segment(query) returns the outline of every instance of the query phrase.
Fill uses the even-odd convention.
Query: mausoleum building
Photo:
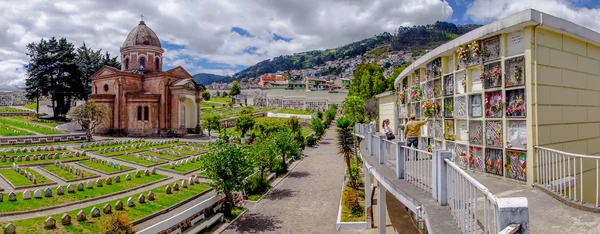
[[[200,126],[200,105],[202,98],[201,93],[205,90],[204,86],[197,84],[186,70],[179,66],[163,72],[163,50],[159,39],[153,30],[147,26],[143,20],[130,32],[120,50],[121,54],[121,70],[105,66],[92,76],[92,92],[90,99],[110,109],[110,117],[95,132],[100,133],[113,133],[134,136],[165,135],[163,134],[183,135],[189,133],[201,133]]]
[[[395,119],[399,126],[407,123],[409,115],[416,115],[417,119],[424,119],[426,115],[434,116],[421,131],[419,147],[425,151],[429,145],[436,149],[445,149],[453,152],[455,161],[470,170],[533,184],[538,162],[534,161],[535,147],[540,146],[572,153],[595,155],[600,154],[600,33],[562,19],[530,9],[476,29],[436,48],[414,62],[398,76],[395,82],[396,92]]]

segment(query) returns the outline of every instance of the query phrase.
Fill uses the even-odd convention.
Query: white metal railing
[[[569,153],[553,149],[537,146],[535,146],[536,150],[537,175],[537,179],[536,183],[565,199],[585,203],[595,204],[598,208],[600,181],[599,168],[600,160],[600,156],[595,156]],[[595,197],[591,197],[590,194],[595,194]],[[584,192],[589,195],[584,197]]]
[[[401,147],[404,152],[404,166],[405,180],[409,183],[418,188],[430,194],[432,193],[432,181],[433,177],[432,172],[432,153],[430,152],[404,146]]]
[[[375,135],[371,135],[372,139],[372,146],[369,151],[373,154],[368,154],[374,156],[377,158],[379,158],[380,148],[381,141],[379,136]]]
[[[447,166],[447,187],[448,203],[451,209],[452,215],[463,233],[483,233],[487,234],[492,233],[497,233],[502,230],[496,230],[496,223],[497,199],[488,189],[477,181],[449,159],[445,159]]]
[[[389,140],[384,139],[381,141],[382,145],[382,150],[383,158],[385,165],[392,169],[394,172],[396,169],[396,162],[398,147],[398,142],[389,141]]]

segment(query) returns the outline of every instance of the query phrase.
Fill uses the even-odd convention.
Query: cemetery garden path
[[[304,152],[306,156],[287,176],[258,202],[230,226],[224,233],[336,233],[336,223],[340,200],[345,167],[343,158],[337,152],[336,132],[335,128],[330,128],[319,145],[313,148],[307,148]]]
[[[170,179],[148,186],[140,188],[118,195],[105,197],[97,200],[89,201],[54,209],[38,212],[7,216],[0,217],[0,222],[6,222],[12,220],[17,220],[50,215],[55,214],[61,214],[72,210],[81,209],[98,203],[99,207],[105,203],[118,198],[123,198],[125,199],[138,193],[160,187],[164,187],[188,178],[194,174],[182,175],[161,170],[157,170],[158,174],[166,175]],[[95,157],[99,159],[104,159],[117,162],[122,165],[131,167],[136,169],[133,171],[129,171],[118,174],[122,175],[136,171],[149,169],[152,167],[147,167],[123,161],[114,160],[109,157],[98,155],[93,153],[87,152],[87,156]],[[56,182],[56,184],[48,187],[54,187],[70,184],[42,170],[38,166],[29,167],[29,168]],[[0,178],[0,186],[4,189],[4,193],[8,193],[12,191],[19,192],[26,189],[20,189],[14,190],[7,182]],[[73,163],[67,163],[79,168],[101,175],[102,179],[107,178],[106,174],[84,168]],[[71,151],[77,152],[81,150],[76,145],[66,146]],[[30,188],[27,190],[32,191],[36,189],[44,189],[49,186],[40,186],[35,188]],[[75,185],[79,182],[85,183],[88,180],[84,180],[76,182],[69,182]],[[207,179],[200,178],[200,182],[207,182]],[[207,199],[206,194],[200,198]],[[98,178],[94,178],[93,182]]]

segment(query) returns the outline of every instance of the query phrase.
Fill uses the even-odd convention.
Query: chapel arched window
[[[140,59],[140,70],[144,70],[145,64],[145,58],[143,57],[141,58]]]
[[[137,120],[140,121],[142,120],[142,108],[143,107],[139,106],[137,108]]]

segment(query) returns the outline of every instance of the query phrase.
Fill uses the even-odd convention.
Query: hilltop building
[[[186,70],[179,66],[167,71],[163,71],[162,62],[163,51],[159,37],[141,20],[139,24],[130,32],[120,50],[121,54],[121,70],[106,66],[102,68],[92,76],[92,92],[90,99],[110,109],[110,118],[97,128],[96,133],[113,133],[134,136],[146,136],[156,134],[165,134],[184,135],[188,133],[201,133],[200,126],[200,110],[201,94],[205,87],[196,83],[193,78]]]
[[[0,92],[0,106],[21,106],[27,104],[28,101],[26,97],[26,92],[20,91],[14,91],[12,92]]]
[[[282,75],[274,74],[265,74],[261,76],[260,76],[258,84],[260,88],[277,88],[284,89],[288,87],[288,82],[286,78]]]

